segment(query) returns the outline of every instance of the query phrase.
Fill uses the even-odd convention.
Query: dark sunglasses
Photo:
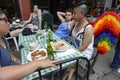
[[[0,18],[0,21],[5,21],[5,23],[8,23],[8,18],[4,17],[6,18]]]

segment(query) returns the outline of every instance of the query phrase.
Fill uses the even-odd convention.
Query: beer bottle
[[[49,28],[46,21],[44,27],[45,29],[45,33],[46,31],[47,33]]]
[[[49,28],[48,30],[48,34],[50,38],[50,41],[53,41],[53,37],[52,32]]]
[[[48,58],[52,60],[54,60],[53,49],[50,43],[50,33],[48,31],[47,40],[47,48]]]

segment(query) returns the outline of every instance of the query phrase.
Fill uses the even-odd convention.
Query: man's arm
[[[81,51],[87,50],[86,49],[92,40],[92,37],[94,33],[94,31],[93,27],[89,27],[85,29],[85,33],[82,35],[84,35],[82,43],[83,44],[79,47],[77,48]]]
[[[0,67],[0,80],[16,80],[21,79],[25,77],[33,72],[37,69],[40,68],[44,68],[52,66],[52,67],[56,67],[53,63],[57,61],[52,61],[47,59],[45,60],[37,60],[30,62],[26,64],[12,66],[2,67]]]

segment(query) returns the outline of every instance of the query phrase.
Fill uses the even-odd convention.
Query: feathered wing
[[[106,12],[96,20],[93,25],[95,30],[94,34],[95,36],[96,41],[98,42],[97,49],[100,54],[104,54],[108,52],[116,42],[118,36],[120,32],[120,17],[117,13],[113,12]]]

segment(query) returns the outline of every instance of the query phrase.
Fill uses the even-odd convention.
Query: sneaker
[[[116,72],[120,73],[120,68],[115,70],[118,71]]]

